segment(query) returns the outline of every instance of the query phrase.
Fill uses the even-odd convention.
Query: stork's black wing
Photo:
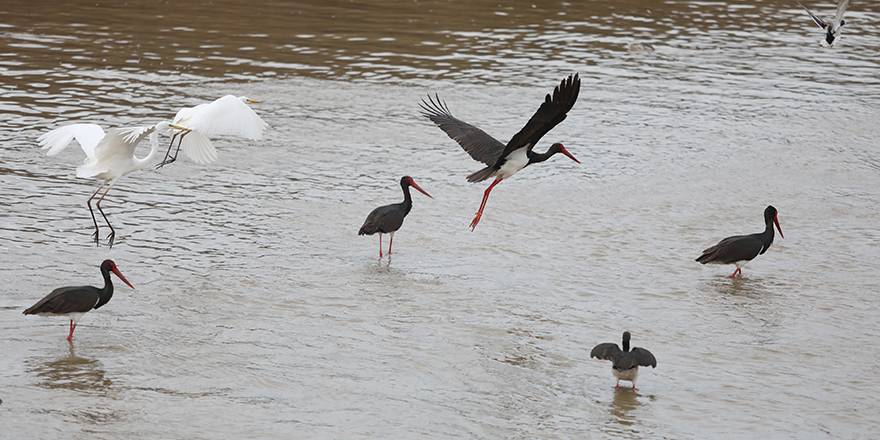
[[[59,288],[54,290],[45,297],[23,312],[26,315],[47,313],[54,314],[79,313],[89,312],[95,306],[99,298],[99,289],[92,286],[73,286]]]
[[[801,4],[799,3],[798,3],[810,16],[818,27],[822,29],[825,29],[828,25],[826,22],[814,14],[807,8]]]
[[[655,358],[653,354],[649,351],[643,348],[637,347],[633,347],[630,352],[639,366],[650,366],[656,368],[657,363]]]
[[[602,343],[595,346],[592,350],[590,354],[590,358],[598,358],[598,359],[614,361],[614,360],[622,351],[616,343]]]
[[[734,236],[723,239],[716,245],[704,250],[701,256],[695,260],[703,264],[710,263],[730,264],[739,261],[750,261],[765,250],[763,241],[761,239],[759,234],[753,234],[749,235]]]
[[[543,103],[523,128],[510,139],[499,158],[505,157],[513,151],[528,145],[530,149],[549,131],[564,120],[578,98],[580,87],[580,82],[578,74],[573,74],[561,81],[560,85],[555,88],[552,94],[547,94]]]
[[[474,159],[491,166],[497,162],[505,148],[504,144],[482,130],[454,117],[444,102],[435,94],[434,98],[428,95],[427,100],[423,99],[420,105],[422,109],[422,114],[433,122],[447,134],[450,138],[454,140]]]

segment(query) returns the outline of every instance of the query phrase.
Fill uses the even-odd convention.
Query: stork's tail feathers
[[[713,246],[703,251],[702,255],[694,260],[702,264],[706,264],[710,262],[714,259],[716,250],[717,250],[717,246]]]
[[[480,182],[485,180],[492,176],[496,171],[495,167],[489,166],[478,171],[472,174],[467,177],[468,182],[474,183],[475,182]]]

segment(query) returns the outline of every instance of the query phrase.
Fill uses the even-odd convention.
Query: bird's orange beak
[[[118,277],[127,285],[131,288],[134,289],[134,287],[119,270],[115,265],[114,265],[111,269],[114,274]]]
[[[409,182],[410,186],[411,186],[417,190],[430,198],[434,198],[424,190],[412,179],[410,179]]]
[[[579,164],[582,163],[577,159],[563,146],[560,147],[560,152],[572,160]]]
[[[784,239],[784,235],[781,229],[778,219],[778,213],[774,218],[773,220],[777,230],[782,238]]]

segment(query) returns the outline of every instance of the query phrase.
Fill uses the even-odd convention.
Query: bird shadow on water
[[[622,425],[629,426],[635,424],[636,418],[630,413],[641,406],[638,393],[629,388],[622,387],[619,389],[615,390],[613,399],[610,408],[610,412],[612,420]]]
[[[105,371],[100,368],[100,363],[96,360],[76,355],[74,344],[69,344],[68,353],[64,356],[46,361],[42,358],[34,358],[28,361],[29,365],[27,371],[32,374],[40,381],[36,385],[51,390],[69,390],[88,393],[106,394],[113,382],[106,377]]]

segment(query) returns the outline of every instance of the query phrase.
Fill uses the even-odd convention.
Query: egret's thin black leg
[[[172,158],[170,159],[169,163],[176,161],[180,150],[183,138],[188,134],[190,133],[188,132],[181,134],[178,144],[177,148]]]
[[[110,223],[106,215],[103,211],[101,207],[101,203],[104,199],[104,198],[111,188],[111,185],[107,185],[107,189],[103,193],[96,203],[96,206],[103,217],[107,225],[111,231],[107,237],[109,246],[112,248],[113,243],[115,238],[115,230]]]
[[[158,169],[169,163],[168,161],[173,145],[175,138],[179,135],[176,133],[174,133],[170,142],[167,150],[165,155],[163,159],[156,167],[156,169]]]
[[[105,185],[101,184],[90,197],[87,201],[87,205],[90,211],[91,217],[92,217],[95,229],[93,236],[95,239],[95,244],[98,245],[99,239],[99,229],[93,209],[91,203],[94,198],[98,193]]]

